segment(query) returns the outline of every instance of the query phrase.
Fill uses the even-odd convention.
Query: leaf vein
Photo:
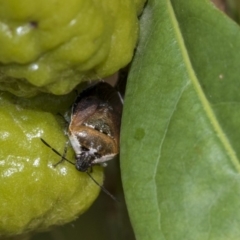
[[[201,103],[206,114],[211,124],[219,139],[229,156],[233,165],[239,173],[240,171],[240,167],[239,160],[236,155],[236,153],[232,147],[228,139],[220,125],[213,111],[209,102],[204,93],[195,73],[185,46],[184,40],[179,27],[178,24],[174,11],[171,5],[171,1],[168,1],[169,9],[171,15],[172,15],[171,19],[172,19],[175,31],[176,37],[178,40],[180,50],[182,54],[183,60],[185,64],[188,75],[193,87],[195,90],[200,102]]]
[[[157,200],[158,210],[159,210],[158,215],[158,219],[159,227],[161,230],[161,219],[160,206],[159,206],[157,186],[158,185],[156,180],[157,174],[157,170],[160,163],[160,160],[162,151],[162,147],[168,131],[171,120],[172,119],[175,112],[177,108],[178,103],[179,103],[181,98],[183,94],[186,90],[189,85],[190,82],[186,82],[188,83],[183,87],[181,93],[180,91],[179,97],[178,97],[171,113],[167,121],[165,130],[160,144],[159,151],[156,163],[155,170],[153,175],[155,191],[156,195],[155,199]]]

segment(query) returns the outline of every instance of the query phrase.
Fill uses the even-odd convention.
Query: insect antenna
[[[55,149],[48,144],[44,139],[40,138],[43,143],[48,147],[55,153],[62,158],[61,159],[58,163],[57,163],[52,166],[56,166],[64,160],[68,162],[73,165],[74,165],[76,164],[72,162],[65,157],[67,151],[67,147],[65,147],[64,154],[65,155],[62,155]],[[114,201],[119,202],[106,188],[98,183],[92,176],[89,172],[86,172],[86,173],[92,180],[97,186],[99,186],[102,191],[114,200]]]
[[[75,165],[75,163],[74,163],[69,160],[64,156],[62,155],[56,150],[47,143],[44,139],[40,138],[42,142],[54,152],[62,158],[57,164],[54,164],[54,166],[55,166],[62,162],[62,160],[65,160],[73,165]],[[64,152],[66,155],[66,150]]]
[[[114,201],[119,202],[116,197],[115,197],[103,186],[98,183],[92,176],[89,172],[86,172],[89,177],[100,187],[102,191],[114,200]]]

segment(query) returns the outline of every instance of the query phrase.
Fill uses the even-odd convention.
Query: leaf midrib
[[[182,54],[183,60],[185,64],[189,78],[196,92],[199,99],[202,104],[204,110],[219,139],[229,156],[233,165],[239,173],[240,171],[240,167],[239,160],[229,141],[221,127],[203,91],[196,76],[191,63],[189,56],[187,52],[181,32],[174,11],[173,7],[171,3],[171,0],[167,0],[169,1],[167,3],[170,15],[170,19],[172,20],[173,28],[175,32],[179,47]]]

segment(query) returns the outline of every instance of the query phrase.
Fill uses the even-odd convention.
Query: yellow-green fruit
[[[0,89],[9,91],[19,96],[32,96],[36,94],[40,91],[47,92],[51,92],[55,94],[65,94],[71,91],[79,82],[86,80],[100,78],[110,75],[129,63],[132,57],[138,35],[138,22],[137,15],[139,14],[145,0],[107,0],[103,1],[95,0],[43,0],[39,1],[25,0],[0,0],[0,44],[1,48],[0,57]]]
[[[62,224],[70,221],[74,219],[88,208],[96,198],[100,189],[89,177],[86,173],[81,173],[76,170],[74,165],[65,162],[61,163],[55,167],[53,165],[61,159],[40,141],[40,136],[62,154],[67,140],[62,129],[64,125],[54,112],[61,111],[67,108],[75,96],[71,95],[59,97],[43,94],[31,99],[20,99],[8,93],[1,93],[0,98],[0,147],[0,178],[1,182],[0,187],[0,237],[23,233],[32,230],[38,230],[45,229],[52,225]],[[103,173],[101,167],[94,167],[92,175],[101,185],[103,180]],[[68,158],[74,161],[74,153],[69,149]]]

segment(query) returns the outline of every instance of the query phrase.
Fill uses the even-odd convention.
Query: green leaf
[[[141,19],[141,34],[139,44],[128,81],[123,117],[121,141],[121,163],[122,177],[129,213],[137,239],[178,240],[201,240],[240,239],[240,166],[239,162],[240,124],[240,83],[239,79],[240,73],[240,31],[239,26],[219,11],[208,0],[171,0],[149,0]]]

